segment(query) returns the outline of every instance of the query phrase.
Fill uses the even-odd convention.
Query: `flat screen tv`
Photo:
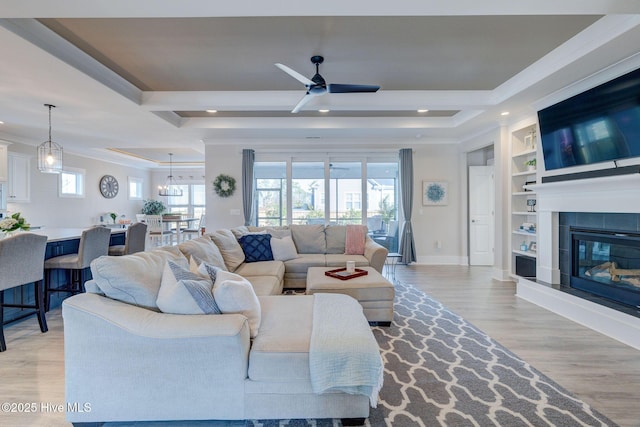
[[[640,156],[640,69],[634,71],[539,111],[538,116],[545,171],[617,160]]]

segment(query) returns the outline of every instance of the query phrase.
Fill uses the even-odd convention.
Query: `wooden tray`
[[[330,270],[325,272],[325,275],[338,279],[343,280],[348,280],[354,278],[363,276],[368,275],[368,271],[356,268],[353,273],[347,273],[345,268],[340,268],[338,269]]]

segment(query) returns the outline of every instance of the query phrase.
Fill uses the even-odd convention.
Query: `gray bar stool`
[[[49,312],[51,292],[65,292],[73,294],[84,292],[84,286],[86,269],[90,266],[91,261],[103,255],[108,255],[108,251],[111,233],[109,228],[97,226],[83,231],[82,235],[80,239],[78,253],[71,254],[67,254],[47,259],[44,264],[46,273],[45,278],[45,309]],[[57,287],[52,287],[52,273],[54,269],[71,270],[71,282]]]
[[[43,275],[43,267],[47,237],[30,233],[21,233],[0,240],[0,352],[6,350],[6,344],[3,330],[4,316],[4,307],[30,308],[36,310],[27,315],[36,314],[42,333],[47,332],[48,328],[46,322],[42,287]],[[35,301],[34,305],[26,304],[4,304],[4,290],[24,285],[34,283],[35,293]]]
[[[141,252],[145,250],[147,226],[145,223],[138,222],[129,226],[126,232],[125,241],[125,245],[114,245],[109,247],[108,251],[108,255],[113,256],[118,256],[136,253],[137,252]]]

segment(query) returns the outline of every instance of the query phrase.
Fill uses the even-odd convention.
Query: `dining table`
[[[163,226],[168,230],[175,230],[177,244],[181,243],[183,229],[191,229],[194,221],[198,221],[199,218],[188,217],[184,217],[180,215],[163,215],[162,220]],[[182,227],[183,224],[186,227]]]

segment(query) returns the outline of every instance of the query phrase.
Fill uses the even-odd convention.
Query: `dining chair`
[[[201,215],[200,219],[196,228],[186,228],[181,230],[181,232],[183,236],[183,241],[186,236],[188,236],[191,240],[191,238],[198,237],[202,234],[202,230],[205,226],[205,214]]]
[[[173,245],[174,241],[175,232],[167,228],[162,220],[162,215],[146,215],[146,223],[148,227],[148,235],[150,239],[150,243],[156,246],[164,245],[165,237],[169,240],[170,244]]]
[[[26,308],[35,310],[32,314],[37,314],[39,324],[41,332],[47,332],[48,328],[46,322],[42,284],[44,273],[43,266],[47,241],[47,237],[31,233],[19,233],[14,236],[8,237],[0,240],[0,352],[6,350],[6,345],[3,328],[4,316],[4,307]],[[34,284],[34,304],[4,303],[4,291],[10,289],[32,283]]]
[[[113,256],[121,256],[144,251],[146,243],[147,225],[141,222],[137,222],[129,226],[126,232],[124,245],[117,245],[109,246],[108,255]]]
[[[77,253],[67,254],[47,259],[44,264],[45,270],[45,309],[49,312],[51,294],[55,292],[64,292],[74,294],[84,292],[84,286],[86,274],[86,270],[90,265],[91,261],[103,255],[108,255],[109,244],[111,235],[111,229],[106,227],[97,226],[83,231],[81,236]],[[65,270],[70,272],[69,280],[65,284],[54,287],[53,284],[52,275],[54,270]]]

